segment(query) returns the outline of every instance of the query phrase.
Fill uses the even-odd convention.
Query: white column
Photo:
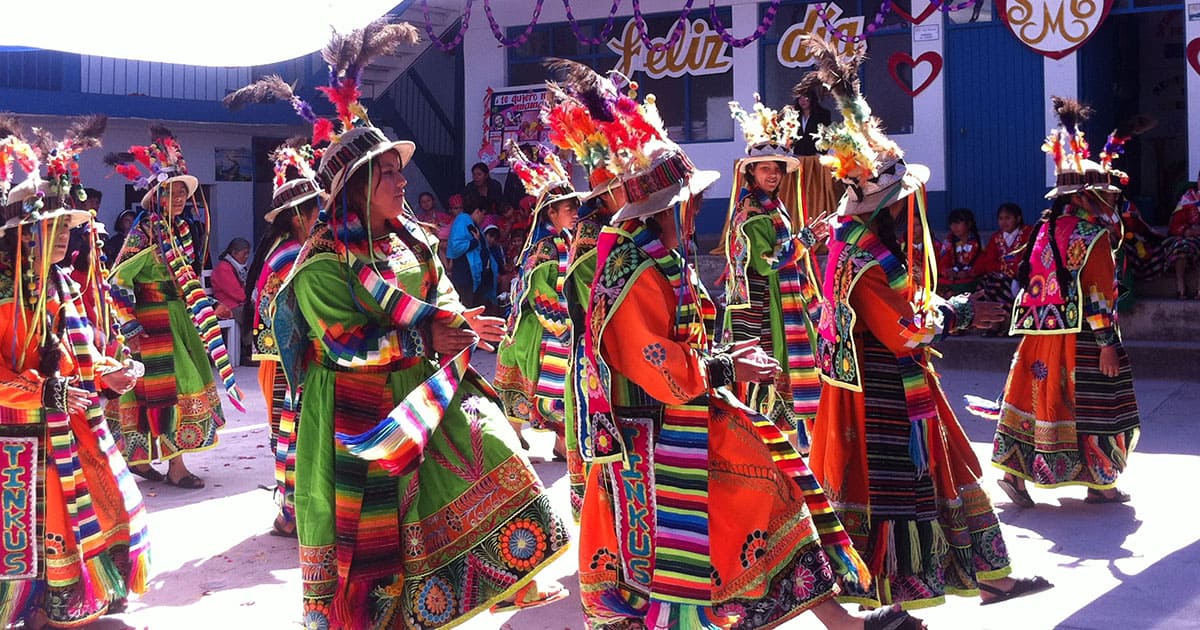
[[[928,87],[915,97],[913,103],[913,134],[909,137],[920,142],[904,147],[906,151],[906,160],[928,166],[931,170],[930,180],[927,185],[929,191],[946,191],[946,119],[944,107],[945,101],[945,63],[943,69]],[[912,58],[917,59],[926,52],[932,52],[944,58],[945,28],[940,22],[940,17],[936,14],[920,25],[915,26],[911,31],[912,41]],[[929,63],[920,63],[913,68],[912,85],[919,86],[926,80],[931,69]]]
[[[1059,96],[1071,98],[1078,98],[1078,84],[1079,80],[1076,53],[1074,52],[1064,58],[1057,60],[1048,57],[1044,58],[1043,73],[1044,95],[1043,99],[1045,122],[1044,128],[1048,132],[1057,126],[1058,120],[1050,103],[1051,96]],[[1046,184],[1047,188],[1053,187],[1055,180],[1053,160],[1046,160]]]
[[[471,21],[462,43],[465,62],[464,83],[464,113],[465,119],[463,181],[466,181],[471,166],[478,161],[478,151],[481,144],[484,109],[484,98],[487,88],[499,89],[507,86],[507,50],[499,45],[489,27],[481,5],[475,5]]]
[[[1195,177],[1200,168],[1200,75],[1186,59],[1183,61],[1186,78],[1187,112],[1187,142],[1189,161],[1188,179]],[[1185,6],[1185,47],[1192,42],[1200,39],[1200,0],[1189,0]]]

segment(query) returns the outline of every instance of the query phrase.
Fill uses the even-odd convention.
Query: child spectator
[[[1188,299],[1185,276],[1188,265],[1197,266],[1200,262],[1200,180],[1183,194],[1171,216],[1167,238],[1163,245],[1168,266],[1173,266],[1175,270],[1177,293],[1177,299],[1181,300]],[[1200,286],[1194,298],[1200,300]]]
[[[488,295],[494,295],[494,279],[490,253],[485,252],[487,248],[479,227],[485,216],[484,207],[476,205],[470,213],[464,212],[460,213],[453,222],[446,253],[451,265],[450,277],[463,305],[470,308],[486,304]]]
[[[973,291],[977,285],[976,272],[976,264],[982,253],[982,246],[973,211],[965,208],[958,208],[951,212],[949,218],[949,233],[943,246],[939,260],[939,290],[945,297]]]
[[[976,272],[988,302],[1004,303],[1010,312],[1019,287],[1016,279],[1023,252],[1032,234],[1032,227],[1025,224],[1021,207],[1011,201],[1000,205],[997,211],[997,221],[999,228],[991,237],[976,265]],[[1002,330],[1003,324],[984,331],[985,337],[994,335]]]
[[[506,302],[507,296],[513,276],[513,265],[509,264],[510,259],[506,254],[502,242],[502,231],[498,221],[493,219],[484,221],[483,233],[486,240],[488,252],[491,257],[492,268],[496,277],[495,287],[489,303],[489,314],[502,317],[506,316]]]

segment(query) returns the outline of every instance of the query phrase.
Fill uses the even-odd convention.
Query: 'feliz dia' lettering
[[[833,39],[824,24],[820,22],[818,14],[820,4],[809,4],[802,22],[795,23],[786,30],[777,47],[777,60],[783,67],[800,68],[813,65],[815,61],[802,42],[802,36],[809,34],[833,42],[840,50],[841,54],[848,55],[853,54],[854,48],[853,43]],[[829,3],[828,13],[835,28],[852,37],[863,32],[865,18],[861,16],[842,17],[843,11],[837,4]]]
[[[657,51],[644,46],[638,33],[634,18],[626,22],[620,39],[610,39],[607,47],[621,57],[615,69],[626,76],[632,76],[633,72],[644,71],[649,78],[658,79],[665,77],[677,78],[689,74],[694,76],[726,73],[732,66],[733,60],[729,53],[729,47],[704,19],[682,20],[683,34],[673,46],[665,50]],[[651,38],[653,44],[666,43],[667,37]]]

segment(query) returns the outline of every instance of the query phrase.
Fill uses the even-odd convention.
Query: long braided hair
[[[1037,236],[1043,226],[1047,226],[1049,243],[1054,258],[1057,278],[1060,287],[1067,287],[1071,281],[1071,273],[1064,263],[1058,245],[1056,235],[1056,223],[1069,205],[1071,195],[1063,195],[1056,198],[1051,207],[1045,211],[1035,228],[1033,237],[1025,249],[1024,257],[1018,268],[1017,280],[1021,289],[1027,290],[1029,285],[1031,270],[1031,260]]]

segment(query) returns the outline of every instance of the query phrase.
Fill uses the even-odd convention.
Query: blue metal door
[[[975,214],[979,227],[984,230],[995,229],[995,209],[1005,201],[1017,202],[1024,210],[1026,222],[1032,222],[1044,207],[1046,155],[1039,149],[1046,134],[1044,115],[1050,104],[1043,97],[1043,62],[1041,56],[1026,48],[998,21],[988,23],[948,25],[945,52],[946,84],[947,192],[949,209],[969,207]],[[945,217],[934,218],[931,227],[939,234],[946,232]]]

